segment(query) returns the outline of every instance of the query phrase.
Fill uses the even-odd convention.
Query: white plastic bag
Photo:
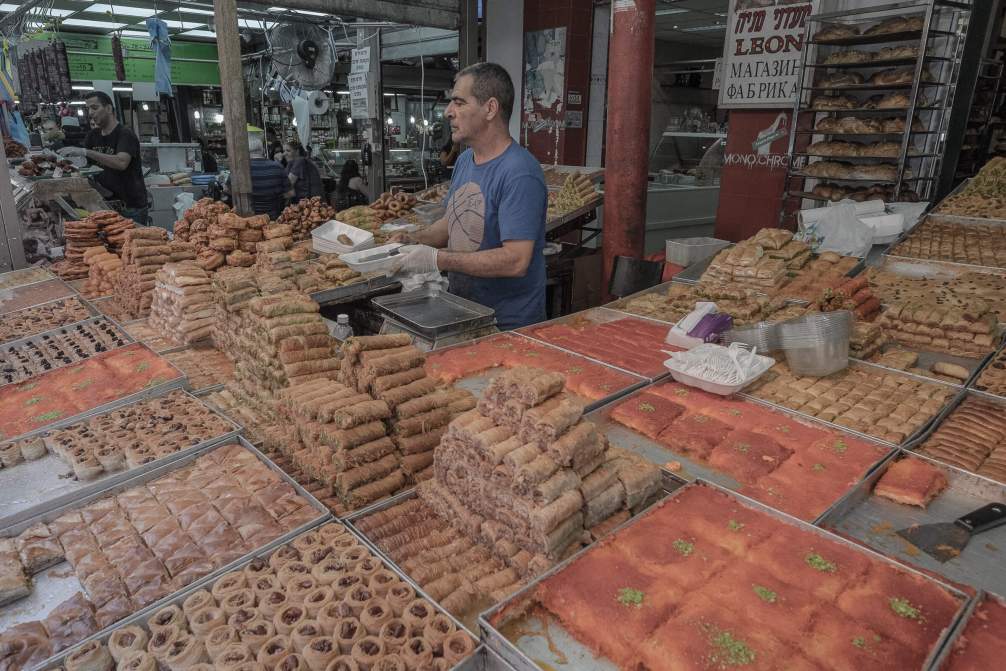
[[[873,229],[858,219],[856,205],[851,202],[845,202],[823,209],[826,211],[818,215],[812,223],[803,223],[798,237],[807,243],[817,253],[832,251],[843,255],[863,257],[871,250],[873,239]]]
[[[185,212],[193,206],[195,202],[195,198],[192,193],[182,192],[177,195],[173,204],[173,208],[176,214],[176,220],[180,220],[183,216]]]

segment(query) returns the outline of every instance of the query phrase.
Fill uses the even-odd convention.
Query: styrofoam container
[[[314,229],[311,233],[314,247],[316,251],[323,251],[327,253],[347,253],[364,250],[374,246],[374,234],[337,220],[331,220]],[[352,240],[353,245],[347,245],[338,241],[339,235],[344,235]]]
[[[886,242],[891,242],[899,236],[904,231],[905,218],[903,214],[896,214],[875,216],[863,216],[859,217],[860,221],[873,229],[874,237],[873,244],[883,244]]]
[[[359,273],[376,272],[386,272],[399,260],[399,256],[387,256],[390,252],[403,246],[399,243],[391,243],[360,251],[340,254],[339,258],[351,269]]]
[[[671,359],[665,361],[665,366],[676,381],[717,395],[728,396],[738,392],[755,381],[771,368],[776,363],[773,358],[757,355],[758,367],[753,371],[753,375],[737,385],[729,385],[712,382],[684,372],[677,369]]]

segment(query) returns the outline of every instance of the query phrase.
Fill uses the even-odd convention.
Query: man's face
[[[297,153],[295,149],[290,145],[286,145],[284,149],[284,157],[287,162],[293,162],[297,157]]]
[[[481,135],[488,126],[490,113],[489,104],[492,99],[486,101],[486,104],[480,104],[472,92],[473,76],[465,75],[456,79],[451,95],[451,101],[447,107],[445,114],[451,129],[451,137],[454,142],[465,144]]]
[[[44,132],[48,134],[53,132],[57,129],[56,122],[49,120],[44,122],[42,127]]]
[[[100,127],[104,126],[113,114],[113,107],[110,105],[106,105],[96,98],[91,98],[86,100],[88,113],[88,117],[93,127]]]

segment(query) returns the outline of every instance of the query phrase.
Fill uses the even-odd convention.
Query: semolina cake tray
[[[960,619],[967,601],[966,594],[830,534],[782,516],[754,502],[704,483],[687,486],[530,586],[514,598],[483,615],[482,626],[490,644],[518,669],[647,669],[651,671],[690,669],[802,670],[927,669]]]

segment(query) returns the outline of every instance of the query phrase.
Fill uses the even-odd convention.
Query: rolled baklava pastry
[[[250,607],[246,607],[237,610],[228,617],[227,624],[231,625],[240,630],[243,626],[256,620],[264,619],[262,615],[256,608]]]
[[[313,568],[318,564],[333,555],[334,550],[330,547],[325,545],[320,545],[303,551],[303,562]]]
[[[324,635],[321,625],[317,621],[311,620],[305,620],[299,623],[290,635],[294,652],[303,654],[303,649],[311,639]]]
[[[456,632],[457,629],[453,621],[445,615],[438,613],[432,615],[427,621],[423,631],[423,639],[428,643],[435,654],[441,654],[443,641],[450,635]]]
[[[392,618],[383,625],[378,634],[378,638],[383,642],[388,653],[398,653],[409,639],[409,629],[400,618]]]
[[[336,599],[344,599],[350,590],[357,586],[366,585],[366,582],[360,574],[351,571],[341,577],[331,584]]]
[[[390,589],[399,581],[398,576],[389,570],[382,568],[369,575],[368,586],[375,595],[379,597],[385,597]]]
[[[385,597],[396,617],[402,617],[407,607],[416,600],[416,594],[414,589],[406,583],[398,580],[396,575],[397,584],[393,584],[388,590]],[[378,593],[372,585],[371,589]],[[372,583],[374,579],[372,576]]]
[[[374,597],[365,604],[359,619],[369,635],[376,636],[380,633],[382,627],[394,617],[393,611],[388,603],[383,598]]]
[[[398,654],[406,662],[406,668],[410,671],[414,671],[421,668],[425,668],[433,663],[434,655],[433,651],[424,639],[415,637],[408,640]]]
[[[183,634],[176,638],[167,654],[162,661],[171,671],[186,671],[195,664],[205,663],[210,661],[209,657],[202,640],[189,634]]]
[[[407,671],[407,667],[402,657],[397,654],[387,654],[375,663],[371,671]]]
[[[309,573],[292,580],[285,585],[285,589],[287,593],[289,601],[295,603],[303,603],[307,595],[318,587],[317,583]]]
[[[360,544],[355,536],[349,534],[345,534],[336,537],[329,541],[329,545],[339,554],[346,549],[360,546]]]
[[[401,617],[405,623],[410,629],[410,633],[414,636],[422,636],[425,627],[429,619],[436,612],[433,608],[425,599],[417,598],[412,601],[405,609]]]
[[[232,615],[239,610],[247,608],[254,608],[256,604],[256,599],[254,591],[249,588],[244,588],[228,592],[220,602],[220,607],[228,617]]]
[[[182,608],[183,613],[187,616],[204,609],[208,607],[217,607],[217,601],[210,592],[206,590],[199,590],[188,597],[183,601]]]
[[[340,619],[353,616],[351,610],[347,605],[340,601],[331,601],[323,606],[316,618],[322,628],[324,635],[334,635],[335,628]]]
[[[309,671],[309,667],[302,656],[295,653],[287,655],[279,661],[275,667],[276,671]]]
[[[296,604],[288,604],[274,614],[273,623],[278,634],[285,635],[290,635],[297,625],[307,619],[307,614],[302,605]]]
[[[172,644],[177,637],[185,632],[178,626],[173,627],[161,627],[152,631],[147,646],[147,652],[160,661],[164,658],[170,649]]]
[[[215,666],[211,663],[200,663],[189,667],[189,671],[215,671]]]
[[[359,667],[350,655],[341,655],[332,661],[331,661],[324,671],[359,671]]]
[[[337,523],[331,523],[319,528],[316,532],[323,544],[330,545],[332,540],[349,533],[344,525]]]
[[[357,664],[361,671],[370,671],[376,663],[385,653],[385,649],[383,643],[375,636],[365,636],[354,643],[350,655]]]
[[[316,619],[322,609],[326,605],[334,600],[334,590],[329,586],[319,586],[304,596],[303,602],[304,606],[307,611],[310,618]]]
[[[181,609],[176,605],[171,605],[157,611],[154,615],[147,620],[148,629],[152,632],[162,628],[177,628],[186,629],[187,625],[186,619]]]
[[[90,641],[68,655],[64,665],[67,671],[112,671],[115,667],[115,661],[106,646],[98,641]]]
[[[132,625],[117,630],[112,633],[108,640],[108,647],[112,658],[118,662],[127,654],[131,652],[142,652],[146,650],[148,641],[148,636],[146,631],[138,626]]]
[[[245,662],[237,665],[232,668],[231,671],[267,671],[264,666],[256,662]],[[210,666],[211,671],[214,667]]]
[[[270,566],[269,562],[261,558],[254,558],[243,570],[247,578],[250,586],[256,578],[265,575],[270,575],[274,574],[274,568]]]
[[[363,575],[368,582],[373,575],[384,568],[382,562],[372,556],[367,556],[357,565],[356,570]]]
[[[315,579],[318,585],[329,585],[349,573],[348,567],[342,561],[335,557],[329,556],[318,564],[314,565],[311,572],[311,576]]]
[[[366,636],[366,632],[359,620],[353,617],[347,617],[337,622],[332,635],[339,645],[340,650],[342,654],[347,655],[351,654],[352,648],[355,643]]]
[[[285,545],[273,552],[268,561],[271,568],[278,573],[281,568],[287,564],[294,561],[300,561],[301,555],[297,549],[289,545]]]
[[[223,651],[234,644],[240,644],[240,635],[236,628],[229,625],[225,625],[212,629],[205,639],[205,647],[212,661],[217,662],[218,658]]]
[[[257,655],[262,646],[276,635],[275,628],[272,622],[259,618],[238,627],[238,632],[242,643],[246,645],[253,655]]]
[[[262,595],[282,587],[277,577],[272,574],[262,574],[250,580],[249,586],[255,593],[257,599],[261,599]]]
[[[312,671],[324,671],[330,663],[340,655],[338,643],[331,637],[325,636],[317,636],[310,640],[305,647],[301,654],[311,670]]]
[[[233,571],[222,576],[215,582],[211,589],[212,594],[218,603],[222,603],[226,596],[236,591],[242,590],[248,587],[248,579],[246,575],[243,571]]]
[[[304,576],[310,576],[311,572],[311,568],[300,560],[287,562],[277,570],[277,576],[280,583],[284,586],[297,579]]]
[[[358,584],[347,592],[343,600],[351,609],[355,617],[359,618],[362,613],[365,606],[374,596],[373,592],[363,584]]]
[[[275,635],[264,643],[259,650],[256,657],[257,662],[269,669],[273,669],[280,660],[287,655],[293,652],[292,643],[288,636],[280,635]]]
[[[465,631],[455,631],[444,639],[442,643],[442,650],[443,658],[447,661],[448,666],[452,667],[459,663],[464,659],[473,654],[475,647],[475,642]]]
[[[223,625],[227,624],[226,617],[222,609],[214,607],[207,607],[189,615],[189,625],[192,632],[197,635],[202,636],[208,636],[210,632]]]
[[[155,658],[148,653],[140,651],[129,651],[118,662],[116,667],[117,671],[157,671],[157,662]]]
[[[234,671],[239,666],[256,661],[251,653],[245,645],[241,643],[233,643],[220,650],[214,661],[215,668],[220,671]]]
[[[290,604],[285,591],[281,589],[274,589],[262,595],[258,599],[258,608],[265,618],[272,618],[283,608]]]

